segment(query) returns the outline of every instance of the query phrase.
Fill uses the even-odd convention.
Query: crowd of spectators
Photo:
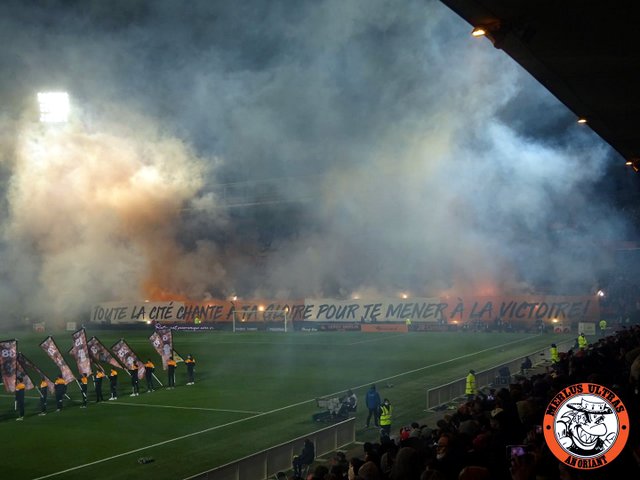
[[[365,443],[361,453],[352,454],[350,458],[340,452],[328,462],[315,462],[305,480],[548,480],[632,479],[640,478],[640,396],[638,392],[640,372],[640,326],[629,326],[601,339],[584,350],[570,350],[560,356],[560,360],[544,370],[514,377],[508,387],[482,392],[472,399],[461,403],[433,425],[415,423],[392,432],[375,443]],[[546,443],[541,428],[544,412],[551,399],[565,387],[584,382],[596,383],[611,389],[620,397],[627,409],[631,424],[627,446],[615,460],[602,467],[590,470],[575,469],[565,465],[553,455]],[[513,458],[508,453],[508,445],[524,445],[523,455]]]

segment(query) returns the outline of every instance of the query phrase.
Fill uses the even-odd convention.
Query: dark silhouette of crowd
[[[601,339],[584,350],[574,349],[560,355],[560,360],[545,368],[534,369],[527,375],[516,375],[508,387],[479,392],[473,399],[465,401],[439,419],[435,425],[413,424],[399,429],[375,443],[365,443],[361,453],[352,454],[350,459],[340,452],[329,461],[312,466],[305,480],[553,480],[632,479],[640,478],[640,397],[639,393],[640,361],[640,326],[629,326]],[[619,396],[627,409],[631,424],[627,446],[618,457],[606,465],[592,470],[580,470],[565,465],[554,456],[545,442],[541,427],[545,410],[552,398],[565,387],[584,382],[596,383],[611,389]],[[513,458],[508,455],[508,445],[523,445],[524,455]]]

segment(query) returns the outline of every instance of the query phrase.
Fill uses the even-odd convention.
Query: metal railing
[[[543,350],[539,350],[528,355],[516,358],[495,367],[482,371],[476,373],[476,385],[478,389],[494,386],[499,389],[504,386],[508,387],[509,381],[501,372],[505,368],[509,370],[510,375],[520,372],[521,365],[526,356],[537,359],[544,358],[544,360],[550,360],[549,352],[548,348]],[[465,396],[466,378],[465,378],[427,390],[426,399],[426,405],[427,411]],[[573,345],[573,341],[558,343],[558,347],[566,350]]]
[[[279,471],[286,471],[291,468],[293,456],[299,453],[302,449],[305,439],[309,439],[314,443],[316,457],[324,455],[344,447],[355,442],[355,417],[343,421],[284,443],[269,448],[205,472],[189,477],[184,480],[264,480],[273,476]]]

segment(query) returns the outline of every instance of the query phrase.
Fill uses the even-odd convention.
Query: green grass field
[[[176,389],[144,393],[145,383],[141,381],[141,395],[132,398],[127,374],[120,374],[120,398],[80,409],[80,391],[74,384],[68,386],[72,401],[67,401],[63,411],[56,414],[54,398],[49,398],[49,415],[38,417],[39,403],[35,390],[28,392],[25,421],[16,423],[13,397],[4,391],[0,401],[0,425],[3,441],[0,466],[3,478],[126,479],[133,478],[178,479],[190,476],[326,426],[312,422],[311,415],[320,411],[314,399],[351,389],[358,395],[360,407],[357,415],[358,441],[378,439],[376,430],[360,430],[365,421],[364,394],[371,383],[377,383],[382,397],[388,397],[394,405],[394,428],[425,418],[426,389],[466,376],[469,367],[481,370],[547,347],[551,341],[560,341],[567,337],[524,334],[422,333],[398,334],[339,332],[252,333],[187,332],[174,334],[174,348],[182,355],[193,354],[197,361],[195,386],[186,386],[186,367],[179,363]],[[108,347],[123,337],[143,360],[150,356],[156,364],[156,374],[163,382],[167,379],[160,360],[147,339],[153,331],[93,331],[87,328],[87,337],[95,335]],[[55,375],[57,368],[38,347],[46,335],[9,331],[2,339],[18,338],[20,350],[49,374]],[[71,346],[70,332],[52,333],[61,351],[66,352]],[[153,457],[154,462],[142,465],[136,461],[141,457]],[[74,360],[65,355],[72,369],[76,371]],[[94,401],[93,388],[90,384],[90,400]],[[108,398],[108,385],[102,388]]]

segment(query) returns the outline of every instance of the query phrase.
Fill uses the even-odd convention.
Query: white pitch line
[[[275,413],[309,403],[317,401],[317,396],[312,399],[306,400],[241,419],[236,420],[225,424],[212,427],[143,447],[118,454],[88,463],[35,478],[32,480],[41,480],[84,468],[142,451],[159,446],[178,441],[194,436],[209,432],[250,420]],[[430,368],[435,367],[499,348],[526,340],[530,338],[524,338],[465,355],[452,359],[440,362],[408,371],[351,388],[356,389],[367,387],[372,383],[377,383],[413,373]],[[337,395],[344,392],[340,391],[328,395],[324,395],[324,397]]]
[[[398,337],[402,336],[403,338],[405,336],[404,332],[399,334],[390,335],[384,336],[378,336],[375,338],[364,340],[354,342],[345,344],[345,346],[351,346],[365,343],[369,343],[373,342],[382,341],[392,338]]]
[[[174,409],[197,410],[219,412],[237,413],[244,414],[248,414],[252,415],[265,413],[264,412],[254,411],[235,410],[227,409],[221,409],[198,407],[187,407],[167,405],[145,404],[122,402],[117,401],[112,403],[104,402],[105,405],[109,405],[114,406],[120,405],[142,407],[169,408]]]

